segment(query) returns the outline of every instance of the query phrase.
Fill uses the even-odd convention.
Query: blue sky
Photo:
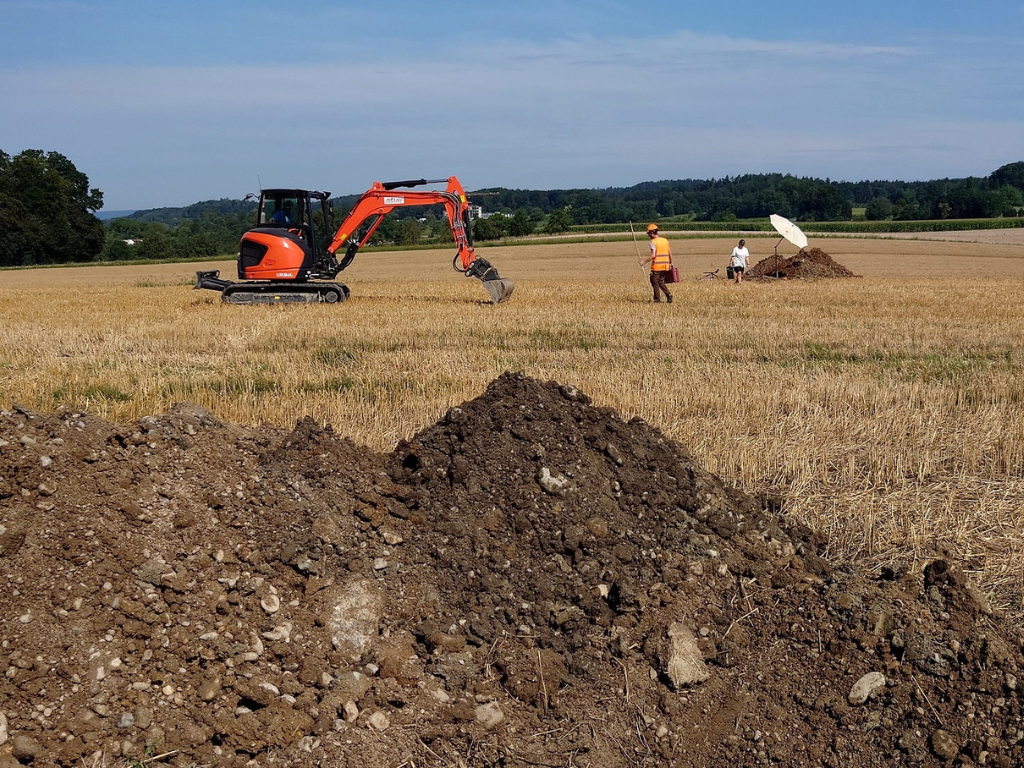
[[[517,0],[348,2],[325,0],[314,3],[225,0],[0,0],[0,148],[11,155],[29,148],[65,153],[105,195],[105,209],[146,208],[241,196],[262,186],[302,186],[346,194],[362,192],[374,180],[458,175],[468,189],[496,186],[537,189],[626,186],[643,181],[773,172],[847,180],[982,176],[1024,155],[1024,0],[805,2],[702,2]]]

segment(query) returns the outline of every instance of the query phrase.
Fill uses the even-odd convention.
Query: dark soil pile
[[[290,432],[233,427],[190,405],[122,427],[69,411],[46,416],[15,408],[0,419],[0,767],[150,764],[396,766],[1020,765],[1024,761],[1021,638],[954,567],[936,560],[922,573],[884,573],[879,579],[823,561],[821,538],[701,469],[683,448],[640,420],[626,422],[569,388],[506,373],[482,394],[385,456],[368,451],[307,420]]]
[[[811,279],[856,277],[850,270],[834,261],[831,256],[817,247],[802,249],[792,257],[773,255],[760,261],[747,272],[745,277],[759,279]]]

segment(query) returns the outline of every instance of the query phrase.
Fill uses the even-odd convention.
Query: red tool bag
[[[679,283],[679,273],[678,268],[672,266],[668,271],[666,275],[665,282],[668,283]]]

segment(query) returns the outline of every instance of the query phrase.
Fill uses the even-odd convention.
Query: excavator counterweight
[[[318,236],[313,202],[320,202],[319,222],[330,222],[330,195],[326,192],[291,189],[267,189],[260,193],[256,226],[244,234],[240,244],[237,283],[220,277],[218,271],[197,271],[195,288],[221,291],[224,302],[243,304],[293,302],[341,302],[349,297],[349,289],[345,285],[331,281],[351,264],[359,250],[368,242],[388,213],[399,207],[441,204],[444,208],[457,250],[452,267],[463,274],[480,280],[495,305],[508,300],[514,291],[514,282],[501,277],[489,262],[476,256],[472,243],[468,199],[458,179],[454,176],[447,179],[376,182],[359,199],[327,245]],[[445,190],[416,190],[412,187],[445,183]],[[339,260],[336,255],[343,246],[345,251]]]

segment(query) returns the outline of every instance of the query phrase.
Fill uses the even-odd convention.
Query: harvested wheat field
[[[1024,252],[1003,244],[835,239],[813,243],[861,278],[734,284],[695,278],[726,263],[732,240],[677,238],[672,244],[683,275],[671,306],[653,305],[631,242],[504,247],[483,252],[518,287],[510,303],[490,307],[480,286],[448,269],[444,250],[362,256],[345,274],[353,298],[341,305],[236,307],[190,288],[196,265],[32,270],[0,273],[0,577],[7,582],[0,598],[0,765],[370,765],[417,766],[1017,765],[1024,762],[1021,509],[1024,505],[1024,400],[1021,383]],[[770,254],[776,240],[748,238],[754,262]]]

